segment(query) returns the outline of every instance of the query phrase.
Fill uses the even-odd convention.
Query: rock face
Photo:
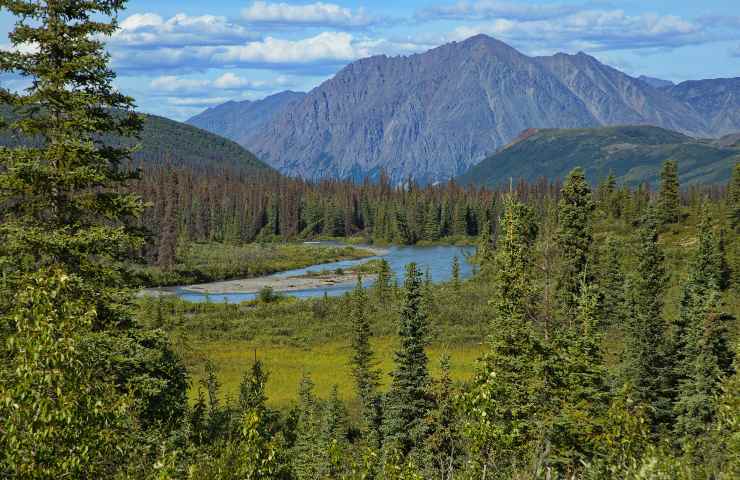
[[[280,172],[307,178],[374,178],[384,171],[397,183],[411,177],[424,184],[456,177],[515,139],[519,133],[529,128],[577,128],[616,125],[656,125],[694,136],[719,136],[731,130],[739,111],[720,106],[737,102],[737,90],[713,84],[702,88],[713,100],[684,91],[683,85],[657,87],[646,81],[630,77],[585,54],[530,57],[493,38],[480,35],[458,43],[447,44],[422,54],[400,57],[377,56],[354,62],[304,96],[295,96],[277,108],[255,109],[255,105],[229,104],[206,111],[189,122],[238,141]]]
[[[664,88],[669,88],[675,86],[674,82],[662,79],[642,75],[637,79],[655,88],[661,89]]]
[[[713,137],[740,132],[740,77],[736,78],[689,81],[683,82],[669,89],[668,93],[678,100],[687,103],[706,121],[708,131]]]
[[[304,97],[307,94],[299,92],[285,91],[258,101],[244,101],[238,102],[232,101],[210,108],[188,120],[186,123],[222,136],[244,145],[249,144],[251,138],[259,128],[269,121],[282,110],[289,107]]]

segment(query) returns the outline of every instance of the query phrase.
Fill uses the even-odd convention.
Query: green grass
[[[209,358],[217,369],[224,397],[238,398],[238,389],[243,374],[248,371],[254,359],[255,351],[258,359],[264,362],[270,374],[267,390],[270,407],[285,408],[296,400],[299,383],[304,374],[308,374],[316,385],[316,392],[319,396],[327,397],[333,385],[337,386],[341,399],[350,404],[354,403],[355,395],[353,381],[348,363],[351,353],[348,341],[334,341],[306,348],[294,346],[258,345],[243,341],[213,341],[194,344],[191,358]],[[451,357],[453,380],[466,381],[472,379],[476,360],[485,350],[484,345],[455,345],[433,344],[428,349],[432,374],[438,375],[440,359],[446,354]],[[379,360],[379,367],[383,373],[384,389],[389,383],[389,373],[393,367],[393,353],[396,347],[396,337],[382,337],[373,342],[374,349]],[[203,364],[199,361],[191,371],[193,387],[189,393],[192,401],[197,394],[197,387],[203,375]]]
[[[288,270],[307,267],[316,264],[371,257],[373,253],[356,247],[346,246],[314,245],[287,243],[244,244],[238,245],[215,243],[190,243],[178,248],[176,266],[166,270],[153,266],[139,268],[136,272],[145,286],[167,286],[209,282],[239,278],[252,278]]]

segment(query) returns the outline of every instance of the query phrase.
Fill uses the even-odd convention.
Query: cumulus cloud
[[[543,5],[515,3],[506,1],[490,0],[467,1],[462,0],[453,4],[434,6],[422,9],[416,12],[416,18],[422,20],[434,20],[438,19],[453,20],[482,20],[496,18],[519,20],[541,20],[555,18],[574,13],[583,8],[572,5],[547,4]]]
[[[256,1],[242,11],[242,18],[251,23],[260,23],[276,25],[325,26],[345,28],[367,27],[380,21],[379,19],[371,16],[362,8],[355,11],[335,4],[319,2],[305,5],[296,5],[285,3],[273,3],[265,1]]]
[[[227,45],[240,43],[258,38],[257,34],[249,31],[244,27],[230,22],[224,17],[208,15],[198,16],[191,16],[181,13],[167,19],[153,13],[132,14],[121,22],[117,31],[113,34],[108,43],[114,47],[145,48]]]
[[[175,48],[113,50],[112,55],[115,67],[121,71],[155,72],[174,71],[185,72],[203,70],[211,68],[249,68],[283,70],[313,74],[324,73],[321,67],[335,68],[357,59],[380,53],[392,54],[419,51],[419,46],[412,43],[397,43],[382,39],[363,37],[357,37],[345,32],[323,32],[314,36],[296,40],[288,40],[270,36],[262,40],[236,45],[212,46],[199,46]]]
[[[536,48],[547,46],[551,48],[573,48],[596,51],[609,50],[676,47],[706,41],[705,31],[697,24],[672,15],[646,14],[631,16],[620,10],[588,10],[549,20],[523,20],[499,19],[488,22],[458,27],[452,35],[453,39],[463,39],[479,33],[483,33]]]
[[[152,80],[149,84],[154,94],[163,95],[177,94],[178,97],[206,96],[215,91],[241,91],[245,90],[268,91],[292,85],[293,81],[289,77],[279,76],[269,81],[265,80],[250,80],[237,75],[231,72],[227,72],[214,79],[192,78],[186,78],[175,75],[163,75]]]

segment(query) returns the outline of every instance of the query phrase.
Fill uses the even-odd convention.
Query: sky
[[[316,1],[274,0],[129,0],[126,10],[119,14],[120,29],[109,39],[107,45],[119,90],[136,98],[139,110],[182,120],[228,100],[255,100],[283,90],[309,91],[352,61],[372,55],[408,55],[483,33],[504,41],[528,55],[548,55],[559,52],[574,53],[583,51],[633,76],[646,75],[679,82],[692,79],[740,76],[740,0],[628,0],[624,1],[514,0],[328,0]],[[3,48],[8,46],[7,36],[15,20],[4,10],[0,14],[0,29],[5,37]],[[19,80],[5,76],[0,81],[11,86]]]

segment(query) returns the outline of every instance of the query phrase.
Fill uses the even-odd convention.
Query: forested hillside
[[[549,178],[564,178],[575,166],[582,166],[588,179],[593,182],[612,174],[618,183],[636,186],[642,183],[657,185],[661,166],[667,160],[677,161],[679,165],[679,176],[683,184],[709,184],[726,182],[730,177],[733,167],[740,159],[740,150],[731,135],[719,140],[698,140],[673,131],[647,126],[626,126],[592,129],[554,129],[530,130],[510,145],[474,166],[459,178],[460,183],[495,187],[507,183],[510,179],[532,181],[542,176]]]
[[[188,167],[197,171],[210,170],[216,171],[226,169],[243,174],[273,174],[274,170],[262,162],[253,154],[233,141],[190,125],[153,115],[143,115],[143,127],[137,138],[124,141],[125,145],[137,145],[139,149],[132,155],[135,165],[142,163],[149,166],[162,165],[170,165],[176,167]],[[0,145],[9,146],[17,146],[34,143],[18,133],[5,129],[0,132]],[[2,120],[12,122],[17,116],[10,107],[6,106],[0,109]],[[116,142],[115,135],[109,135],[112,141]]]

